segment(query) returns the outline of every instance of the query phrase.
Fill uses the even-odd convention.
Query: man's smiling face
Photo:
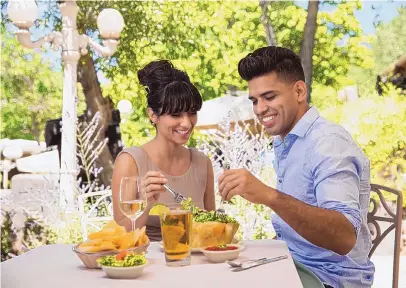
[[[300,107],[303,102],[306,101],[306,84],[302,81],[291,81],[280,79],[275,72],[273,72],[254,78],[248,81],[249,97],[253,104],[253,111],[264,126],[268,134],[274,136],[279,135],[283,138],[288,134],[300,119],[304,113]]]

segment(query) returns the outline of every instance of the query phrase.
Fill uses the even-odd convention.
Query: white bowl
[[[106,273],[107,277],[115,279],[133,279],[138,277],[141,276],[144,270],[145,266],[147,266],[148,262],[145,263],[145,264],[137,266],[127,267],[121,267],[101,266],[102,270]]]
[[[225,246],[235,246],[239,248],[235,250],[217,251],[208,251],[203,248],[200,251],[206,256],[209,261],[215,263],[219,263],[224,262],[228,260],[233,260],[239,257],[240,252],[244,249],[244,246],[236,244],[230,244]]]
[[[238,241],[238,239],[234,238],[233,238],[232,242],[229,244],[236,244],[232,246],[242,246],[244,242],[242,241]],[[202,248],[201,247],[197,248],[193,248],[193,246],[191,249],[191,253],[200,253],[202,252]],[[158,243],[160,247],[160,251],[163,252],[164,252],[164,249],[163,242],[162,241],[158,242]]]

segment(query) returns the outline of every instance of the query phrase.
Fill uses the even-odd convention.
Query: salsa
[[[221,245],[219,246],[213,246],[205,248],[206,251],[223,251],[236,250],[239,248],[235,246],[231,246]]]

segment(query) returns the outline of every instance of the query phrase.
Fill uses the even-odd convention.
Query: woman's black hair
[[[183,112],[194,113],[200,110],[202,106],[202,98],[198,90],[190,81],[189,77],[185,72],[175,68],[171,62],[167,60],[160,60],[158,61],[153,61],[146,65],[145,67],[138,71],[138,78],[140,82],[145,88],[147,92],[147,101],[148,105],[157,116],[168,114],[171,115],[177,115]]]

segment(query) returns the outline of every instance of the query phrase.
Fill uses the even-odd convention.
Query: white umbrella
[[[252,108],[252,102],[248,98],[248,96],[245,92],[245,95],[239,96],[235,96],[225,95],[221,97],[212,99],[204,102],[201,109],[198,113],[198,121],[196,127],[217,125],[221,123],[229,115],[230,111],[232,115],[232,122],[243,121],[255,119],[255,115]]]

